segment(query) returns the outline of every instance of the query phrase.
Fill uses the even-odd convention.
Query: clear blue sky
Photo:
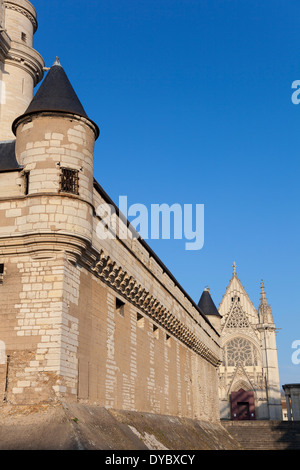
[[[300,4],[298,0],[66,0],[32,0],[38,12],[39,28],[35,38],[35,46],[50,67],[58,56],[88,114],[101,128],[101,136],[95,148],[95,177],[117,204],[120,195],[127,195],[129,204],[142,203],[148,206],[155,203],[205,204],[205,245],[201,251],[185,251],[184,241],[148,240],[150,245],[196,302],[208,284],[217,307],[232,276],[232,262],[236,261],[238,275],[255,306],[259,305],[260,281],[263,277],[276,324],[280,330],[277,337],[281,384],[300,382],[300,366],[292,363],[292,341],[300,340],[299,273],[299,178],[300,106],[292,104],[292,81],[300,79]]]

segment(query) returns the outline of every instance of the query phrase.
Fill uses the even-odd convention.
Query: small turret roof
[[[4,141],[0,142],[0,172],[13,171],[18,171],[23,169],[23,167],[19,165],[18,160],[17,162],[15,151],[15,146],[16,142],[17,141],[14,140],[10,141]]]
[[[198,304],[198,306],[203,313],[207,316],[212,315],[220,317],[221,316],[218,311],[212,299],[208,288],[206,288],[203,292]]]
[[[51,111],[55,112],[75,114],[86,118],[91,121],[87,115],[84,108],[81,103],[62,66],[61,65],[57,57],[53,65],[49,70],[45,78],[33,99],[24,114],[15,120],[13,124],[13,132],[15,133],[16,126],[19,119],[27,115],[43,112],[47,112]],[[99,130],[97,125],[93,123],[96,127],[99,136]]]

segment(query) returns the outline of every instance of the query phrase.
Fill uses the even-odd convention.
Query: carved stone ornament
[[[146,314],[152,319],[159,324],[174,336],[195,352],[203,357],[215,366],[220,364],[219,358],[215,356],[205,344],[169,311],[152,295],[131,276],[113,261],[102,250],[92,269],[93,273],[112,288],[118,292]]]
[[[16,11],[20,13],[29,19],[33,26],[34,32],[35,33],[37,29],[38,25],[37,21],[33,14],[24,8],[21,7],[21,6],[13,4],[8,1],[5,1],[4,5],[6,9],[8,9]]]

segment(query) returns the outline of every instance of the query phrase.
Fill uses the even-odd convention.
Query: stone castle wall
[[[95,403],[107,407],[218,420],[217,383],[217,370],[220,352],[218,334],[159,261],[141,241],[134,239],[126,224],[116,219],[122,233],[128,237],[100,239],[97,230],[101,218],[97,213],[98,205],[110,202],[92,176],[93,132],[86,120],[80,117],[66,118],[43,115],[20,123],[17,130],[16,155],[23,169],[0,174],[0,235],[1,239],[0,264],[4,265],[3,282],[0,286],[0,297],[3,307],[0,311],[0,340],[3,344],[2,363],[0,367],[0,392],[4,400],[17,404],[62,399]],[[80,195],[63,194],[60,190],[60,173],[63,166],[80,170]],[[25,176],[29,172],[29,185],[26,192]],[[119,311],[116,299],[125,305]]]
[[[127,223],[117,216],[115,222],[119,229],[115,238],[100,237],[98,229],[102,221],[98,206],[112,203],[93,177],[93,156],[97,127],[88,119],[70,112],[45,111],[23,115],[32,98],[34,86],[43,78],[44,60],[32,47],[37,26],[35,9],[28,0],[2,0],[0,4],[5,31],[0,31],[0,141],[16,139],[16,157],[20,168],[0,171],[0,402],[15,404],[34,404],[61,400],[96,404],[108,408],[176,415],[211,420],[219,419],[217,377],[217,368],[220,361],[219,335],[144,241],[135,239]],[[69,191],[63,188],[63,171],[76,174],[79,191]]]
[[[54,400],[58,397],[70,400],[78,400],[112,408],[144,411],[210,419],[218,419],[216,367],[146,315],[127,301],[121,313],[116,307],[116,292],[79,264],[75,266],[64,253],[50,253],[0,257],[4,265],[3,283],[0,287],[1,317],[0,337],[5,349],[3,354],[0,374],[2,399],[11,403],[24,404]]]

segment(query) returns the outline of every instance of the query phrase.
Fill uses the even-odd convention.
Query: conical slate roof
[[[15,120],[13,124],[13,131],[15,132],[17,121],[24,116],[41,112],[49,112],[49,111],[75,114],[86,118],[91,121],[87,115],[75,91],[57,57],[56,61],[50,69],[36,94],[24,114]],[[99,131],[97,124],[93,123],[96,127],[98,135]]]
[[[211,297],[210,293],[208,289],[205,289],[203,292],[198,304],[198,306],[200,309],[206,316],[211,315],[219,316],[220,318],[220,315]]]
[[[6,141],[0,142],[0,172],[13,171],[18,171],[23,169],[23,167],[19,165],[18,160],[17,162],[15,150],[16,143],[15,139],[11,141]]]

